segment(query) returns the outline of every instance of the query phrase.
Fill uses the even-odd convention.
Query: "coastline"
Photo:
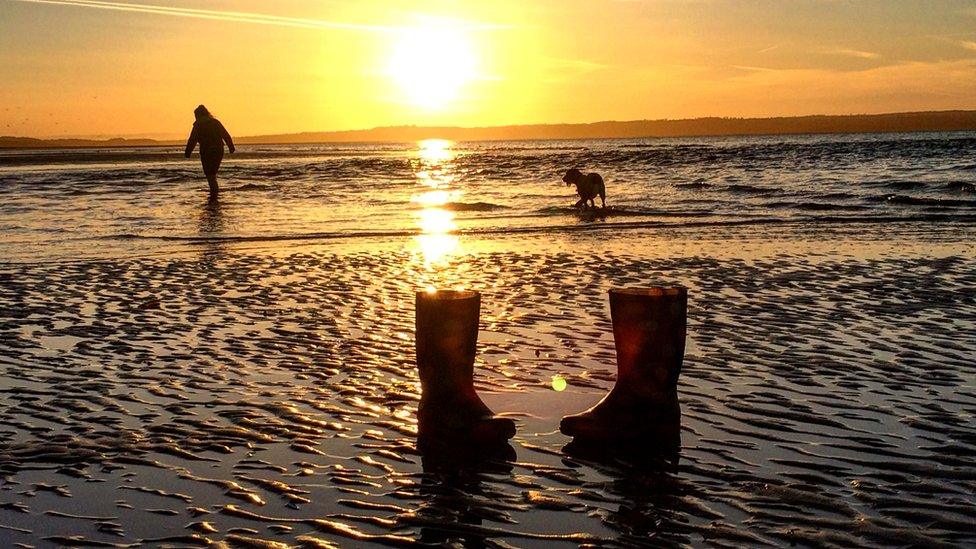
[[[446,139],[458,142],[522,141],[548,140],[552,141],[633,139],[637,138],[740,137],[913,133],[976,132],[976,110],[953,110],[867,114],[823,115],[753,118],[707,117],[693,119],[609,121],[555,124],[526,124],[482,127],[454,127],[392,126],[367,129],[243,136],[234,139],[240,145],[374,144],[414,142],[429,139]],[[182,146],[186,141],[133,138],[89,139],[79,138],[39,138],[0,136],[0,149],[55,149],[153,147]]]

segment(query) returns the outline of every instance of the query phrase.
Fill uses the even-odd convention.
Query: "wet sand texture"
[[[869,259],[804,253],[734,260],[700,256],[647,260],[628,253],[539,253],[514,250],[471,255],[437,282],[438,287],[478,289],[483,297],[474,386],[493,411],[517,420],[516,460],[448,468],[430,467],[415,450],[419,393],[413,336],[413,302],[424,268],[406,252],[345,253],[292,251],[279,254],[211,249],[200,254],[70,263],[1,266],[0,295],[0,544],[124,546],[138,542],[185,547],[223,541],[239,547],[409,545],[425,542],[483,543],[490,547],[711,545],[720,546],[973,546],[975,470],[976,259],[971,255]],[[615,360],[605,292],[611,287],[679,283],[689,290],[687,346],[678,388],[682,412],[682,449],[676,467],[643,468],[565,455],[557,421],[598,401],[614,383]],[[557,374],[570,383],[564,392],[550,389]]]

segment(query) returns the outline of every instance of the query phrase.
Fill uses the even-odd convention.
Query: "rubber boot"
[[[472,291],[454,291],[442,290],[434,292],[417,292],[416,297],[416,357],[421,385],[421,398],[418,409],[418,442],[420,447],[443,450],[458,445],[486,446],[502,444],[515,435],[515,422],[510,419],[496,417],[475,392],[473,381],[473,369],[477,342],[480,307],[480,293]]]
[[[686,328],[687,289],[678,287],[673,288],[655,287],[653,288],[611,289],[609,295],[618,371],[615,387],[599,403],[585,412],[563,418],[559,427],[562,433],[573,437],[576,444],[606,444],[670,450],[680,445],[680,410],[677,395],[677,383],[684,352]]]

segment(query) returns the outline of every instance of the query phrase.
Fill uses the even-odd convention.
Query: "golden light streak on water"
[[[418,212],[418,225],[424,234],[442,235],[450,232],[456,230],[457,226],[454,221],[454,213],[450,211],[434,207],[429,207]]]
[[[426,139],[418,142],[420,158],[429,163],[440,163],[445,162],[454,158],[454,152],[451,148],[454,144],[452,141],[443,139]]]
[[[452,255],[459,247],[460,243],[459,238],[455,235],[420,235],[416,238],[424,259],[425,265],[429,268],[434,269],[439,266],[445,264]]]
[[[441,139],[429,139],[418,142],[419,167],[417,174],[418,183],[427,189],[412,197],[411,201],[422,207],[416,214],[416,223],[421,232],[415,239],[428,270],[435,271],[440,267],[444,266],[460,246],[459,236],[453,234],[458,228],[454,220],[456,213],[444,207],[450,203],[459,200],[463,193],[459,190],[450,188],[455,184],[450,163],[456,155],[451,148],[453,142]]]
[[[431,190],[414,196],[411,200],[414,203],[426,207],[433,207],[442,206],[458,198],[460,193],[456,191],[438,190]]]

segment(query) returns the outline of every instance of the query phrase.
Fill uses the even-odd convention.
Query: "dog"
[[[572,168],[567,171],[563,179],[567,186],[572,184],[576,186],[577,193],[581,199],[573,206],[576,208],[586,208],[586,203],[589,202],[591,208],[596,208],[594,199],[598,194],[601,199],[601,207],[606,208],[605,198],[606,194],[605,184],[603,179],[599,174],[595,173],[584,174],[576,168]]]

